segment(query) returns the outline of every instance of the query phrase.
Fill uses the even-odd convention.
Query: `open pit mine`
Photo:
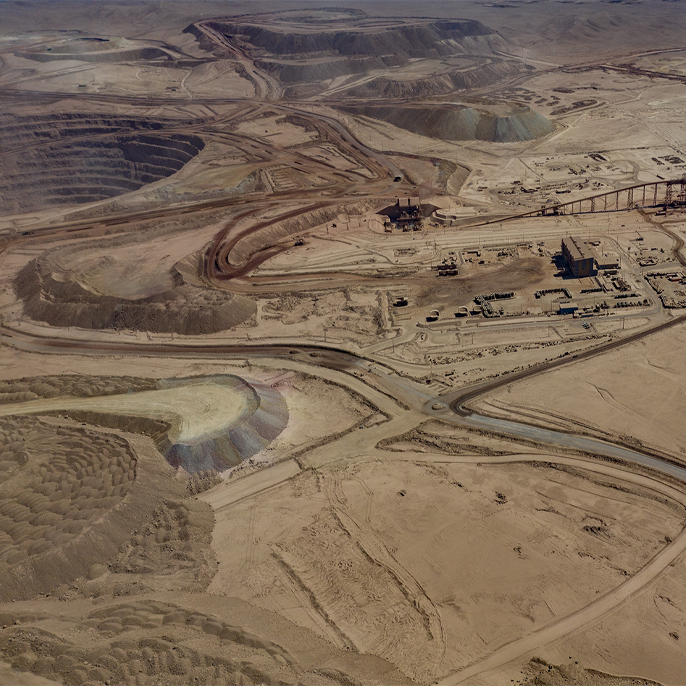
[[[355,2],[351,4],[34,0],[0,5],[0,685],[430,686],[682,686],[686,672],[686,357],[686,108],[686,16],[680,2],[602,0],[476,3]]]

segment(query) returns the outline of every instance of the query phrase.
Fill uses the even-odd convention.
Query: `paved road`
[[[682,324],[686,321],[686,315],[680,315],[671,320],[581,352],[542,364],[536,367],[505,375],[473,387],[467,387],[445,397],[441,400],[448,403],[455,413],[466,417],[471,415],[472,411],[466,407],[467,403],[487,393],[515,382],[565,366],[569,364],[582,361],[619,348],[660,332]]]
[[[509,374],[442,398],[430,397],[420,385],[397,375],[386,363],[324,345],[139,343],[124,343],[114,340],[82,340],[51,335],[41,336],[0,326],[0,340],[3,344],[31,351],[59,353],[167,356],[212,359],[280,359],[284,367],[298,365],[317,369],[316,373],[360,392],[390,416],[389,423],[355,431],[337,439],[351,457],[371,451],[382,437],[396,435],[430,417],[437,417],[464,427],[494,430],[516,438],[534,440],[547,445],[579,449],[643,465],[686,482],[686,469],[652,456],[598,440],[474,414],[466,405],[497,388],[611,351],[686,322],[686,314],[672,320],[606,344],[517,373]],[[639,592],[686,550],[686,529],[629,580],[582,609],[498,649],[486,658],[444,679],[440,684],[451,685],[497,670],[541,646],[583,628],[611,613],[617,606]],[[403,174],[391,159],[365,146],[334,118],[305,109],[302,103],[278,103],[269,106],[308,119],[325,132],[327,136],[373,174],[372,180],[358,180],[348,171],[347,187],[337,188],[335,199],[324,201],[317,189],[271,193],[269,201],[312,199],[313,207],[330,202],[342,202],[351,190],[365,189],[364,196],[350,195],[350,199],[376,197],[407,186],[393,186],[392,179]],[[130,222],[234,206],[251,205],[265,197],[260,193],[215,201],[192,203],[179,207],[126,214],[108,218],[36,227],[32,235],[19,238],[28,242],[42,241],[46,235],[60,234],[65,237]],[[296,475],[301,468],[292,459],[237,480],[229,488],[206,496],[218,510],[275,487]],[[198,28],[242,63],[263,99],[279,99],[281,87],[273,78],[255,67],[251,60],[214,29],[200,21]],[[585,460],[582,468],[640,483],[686,503],[684,492],[644,475],[596,461]],[[228,269],[231,243],[222,246],[223,236],[210,253],[210,266],[221,252],[222,262]],[[328,448],[316,448],[307,454],[307,466],[315,466],[327,460]],[[676,257],[684,264],[680,251],[684,241],[663,227],[676,242]],[[545,456],[547,461],[574,462],[575,458]],[[306,287],[312,288],[312,275],[299,277]],[[260,151],[268,157],[275,150],[263,143]],[[389,341],[370,348],[369,353],[394,344]],[[221,98],[197,100],[201,102],[230,102],[234,100]],[[503,217],[490,220],[476,219],[482,223],[505,221]],[[337,275],[325,274],[329,287]],[[496,458],[502,461],[522,459],[516,456]],[[237,134],[224,133],[238,145]],[[255,266],[266,255],[259,255],[250,266]],[[301,160],[297,163],[315,165],[316,161]],[[398,341],[415,334],[409,330]],[[142,104],[144,100],[133,98],[129,101]],[[351,276],[341,275],[350,283]]]

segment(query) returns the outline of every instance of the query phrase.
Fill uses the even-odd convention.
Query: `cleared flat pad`
[[[578,432],[579,427],[607,435],[612,439],[630,436],[646,445],[667,451],[681,460],[684,453],[683,417],[686,406],[686,392],[683,381],[686,374],[686,358],[681,353],[686,342],[686,328],[682,325],[604,355],[568,366],[497,391],[478,401],[478,407],[487,414],[533,422]]]

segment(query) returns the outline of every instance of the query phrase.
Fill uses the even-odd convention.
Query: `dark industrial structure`
[[[670,209],[679,210],[686,208],[686,173],[681,179],[673,180],[664,180],[635,185],[563,203],[551,204],[530,211],[497,218],[479,220],[470,226],[487,225],[525,217],[623,211],[639,208],[663,207],[665,211]]]
[[[571,236],[562,239],[561,248],[566,267],[575,278],[591,276],[596,272],[595,263],[597,258],[594,250],[578,237]]]
[[[635,185],[564,203],[550,205],[520,216],[573,214],[630,210],[639,207],[648,207],[683,208],[686,204],[686,174],[681,179],[673,180],[664,180]]]
[[[421,203],[419,197],[408,197],[404,198],[398,198],[397,205],[399,211],[395,221],[398,227],[404,230],[419,230],[422,224],[421,211]]]
[[[412,197],[401,197],[397,199],[395,204],[379,211],[380,215],[385,216],[384,223],[385,232],[391,232],[395,229],[400,229],[403,231],[417,231],[421,230],[423,221],[423,210],[420,198],[417,196]],[[426,211],[432,211],[434,206],[428,206]]]

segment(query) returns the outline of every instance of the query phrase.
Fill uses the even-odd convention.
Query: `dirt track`
[[[350,373],[364,371],[364,376],[375,377],[380,371],[378,364],[370,365],[363,359],[334,349],[317,346],[270,346],[154,345],[90,343],[52,337],[40,338],[11,331],[5,328],[3,332],[3,343],[33,350],[72,352],[79,354],[144,354],[220,358],[249,355],[253,359],[281,357],[285,362],[327,368],[345,384],[351,384],[364,393],[367,381],[351,378]],[[540,646],[559,639],[600,620],[629,598],[638,593],[672,563],[686,548],[686,531],[679,536],[625,583],[581,610],[497,650],[487,659],[441,680],[440,684],[459,684],[477,675],[485,675],[527,655]],[[681,317],[670,322],[616,341],[573,358],[565,358],[518,375],[509,375],[474,389],[468,389],[452,399],[452,405],[459,415],[468,415],[469,411],[463,408],[464,403],[507,384],[635,342],[652,334],[683,323],[686,317]],[[255,477],[237,482],[238,491],[225,491],[214,505],[223,507],[275,488],[299,473],[299,468],[290,460],[267,471],[268,481]],[[400,412],[398,428],[392,422],[378,436],[374,432],[354,438],[348,451],[372,450],[380,436],[395,436],[402,426],[405,430],[412,415],[411,425],[421,421],[422,414]],[[429,407],[435,402],[445,400],[427,398],[404,383],[398,386],[394,376],[384,371],[383,381],[391,396],[407,402],[414,392],[416,407]],[[686,502],[682,493],[648,477],[620,470],[622,478],[649,486]],[[601,474],[614,475],[616,468],[601,463],[582,461],[579,466]],[[561,464],[577,464],[573,458],[557,458]],[[307,461],[317,461],[316,451]],[[391,404],[387,408],[396,414],[395,405]]]
[[[441,461],[424,449],[404,455],[380,449],[381,444],[420,427],[429,418],[441,416],[448,402],[456,426],[473,413],[468,405],[485,394],[561,367],[600,356],[686,322],[686,314],[668,321],[593,348],[444,395],[422,382],[402,374],[389,357],[373,361],[346,344],[318,344],[315,335],[292,338],[293,342],[241,344],[183,339],[175,342],[124,342],[107,333],[98,338],[63,330],[43,335],[6,323],[0,326],[0,341],[9,350],[103,360],[115,356],[140,365],[140,360],[171,364],[179,358],[194,369],[204,364],[229,365],[245,359],[256,366],[314,375],[361,397],[379,414],[371,425],[356,423],[348,430],[281,450],[278,462],[246,476],[238,477],[201,497],[215,511],[221,535],[227,535],[234,509],[247,508],[246,585],[260,585],[259,532],[255,523],[267,511],[266,500],[280,493],[282,487],[292,487],[295,501],[325,501],[349,539],[393,581],[378,585],[383,592],[397,583],[402,601],[410,599],[410,612],[418,611],[422,618],[418,635],[431,637],[425,656],[432,670],[438,670],[447,644],[447,634],[431,592],[411,574],[409,565],[371,524],[373,498],[381,499],[355,472],[355,466],[370,462],[421,465]],[[233,198],[189,199],[138,210],[122,209],[100,218],[30,225],[18,235],[2,237],[3,249],[42,250],[46,243],[98,237],[110,229],[124,232],[141,222],[195,216],[229,209],[236,213],[211,226],[221,226],[208,249],[205,241],[202,271],[195,276],[206,285],[248,295],[328,289],[377,286],[380,277],[334,271],[312,271],[306,274],[250,275],[254,270],[285,251],[292,241],[287,229],[274,239],[271,228],[306,215],[354,203],[382,204],[398,195],[418,193],[397,160],[369,145],[315,103],[307,108],[302,102],[282,100],[284,86],[205,20],[194,23],[195,29],[244,70],[257,92],[256,98],[193,98],[191,104],[199,106],[240,103],[235,112],[208,117],[208,122],[165,128],[163,134],[192,132],[217,145],[229,145],[263,172],[283,166],[319,183],[288,190],[250,191]],[[685,528],[672,540],[660,541],[661,549],[624,580],[580,608],[562,615],[512,641],[498,643],[497,635],[488,639],[493,652],[440,679],[446,672],[434,671],[436,683],[448,685],[491,676],[510,663],[519,663],[543,646],[574,634],[604,619],[625,602],[636,597],[669,568],[686,549]],[[514,454],[455,455],[443,461],[462,466],[530,464],[573,468],[582,474],[628,484],[686,505],[683,489],[627,464],[615,465],[590,458],[564,454],[563,440],[557,448]],[[289,602],[337,646],[378,655],[385,636],[368,644],[338,617],[331,618],[319,605],[321,598],[306,587],[308,563],[296,570],[297,554],[277,540],[269,554],[283,566],[295,600],[273,606],[290,609]],[[233,126],[238,120],[274,114],[299,117],[311,132],[347,160],[345,168],[336,167],[331,157],[308,155],[296,145],[278,144],[268,137],[242,133]],[[62,96],[76,103],[145,105],[151,108],[179,105],[179,99],[76,94]],[[384,278],[383,285],[394,289],[423,287],[427,279],[403,275]],[[222,550],[220,581],[233,562],[234,549],[229,546]],[[421,156],[417,150],[405,156],[421,170],[420,161],[435,166],[438,158]],[[677,233],[660,226],[675,242],[676,259],[686,266],[680,251],[684,241]],[[4,152],[1,156],[46,148],[51,142],[40,142]],[[391,489],[400,502],[410,503],[411,487],[404,484],[403,491]],[[105,133],[83,137],[102,145],[117,134]],[[351,488],[366,505],[356,514],[351,504]],[[334,560],[344,570],[353,568],[352,555]],[[36,102],[55,102],[55,96],[34,92]],[[503,88],[526,81],[520,76],[501,82]],[[399,657],[390,651],[398,661],[420,662],[408,653]],[[505,218],[477,220],[473,225],[502,222]],[[218,626],[227,637],[236,634],[231,627]],[[290,520],[285,507],[276,521]],[[428,182],[422,192],[432,193],[437,189]],[[356,304],[346,301],[346,310],[355,313]],[[337,546],[337,532],[325,541]],[[379,600],[372,593],[367,600],[370,607]],[[194,620],[209,625],[215,621],[204,617]],[[379,625],[392,626],[382,613]],[[0,90],[16,99],[17,90]],[[292,518],[294,531],[301,523],[297,516]],[[273,653],[283,657],[273,645],[265,643]],[[456,282],[449,283],[444,290],[456,290]],[[503,501],[486,504],[496,510]],[[328,104],[358,102],[341,99]],[[415,336],[408,324],[407,339]],[[428,563],[440,567],[427,553]],[[262,646],[251,634],[247,640]],[[407,664],[404,673],[416,675]],[[316,476],[316,487],[306,481]],[[389,337],[383,347],[394,345]],[[265,586],[265,598],[273,588]],[[509,541],[508,552],[517,545]],[[74,403],[80,409],[88,403]]]
[[[475,677],[484,677],[510,663],[521,660],[541,647],[574,633],[612,613],[619,606],[641,591],[678,559],[686,549],[686,528],[676,539],[661,551],[646,565],[626,582],[607,594],[591,603],[579,611],[498,649],[486,659],[440,680],[438,684],[442,686],[456,686]],[[651,487],[677,498],[686,506],[686,498],[682,489],[674,489],[648,478]],[[625,473],[621,476],[628,481],[637,483],[646,482],[646,477]],[[614,472],[613,468],[596,464],[591,469],[596,472],[610,474]],[[560,463],[574,464],[574,460],[566,460],[560,457]]]

